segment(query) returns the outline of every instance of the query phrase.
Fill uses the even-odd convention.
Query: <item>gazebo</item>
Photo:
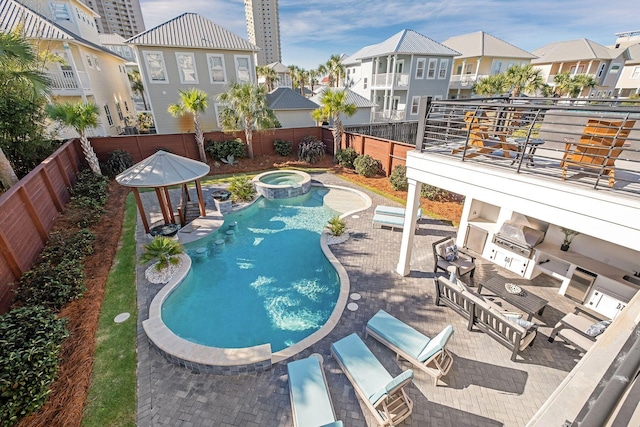
[[[181,185],[188,197],[187,183],[194,181],[197,189],[198,203],[201,216],[206,216],[205,207],[200,179],[209,173],[210,169],[206,163],[187,158],[160,150],[118,175],[115,180],[121,185],[133,188],[133,192],[146,233],[150,233],[149,223],[137,188],[154,188],[155,190],[165,224],[176,224],[168,189],[170,186]]]

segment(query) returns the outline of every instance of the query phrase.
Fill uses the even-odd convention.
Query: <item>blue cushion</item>
[[[327,424],[325,424],[319,427],[343,427],[343,422],[341,421],[337,421]]]
[[[458,257],[458,252],[457,245],[453,244],[455,245],[449,246],[448,245],[445,249],[445,259],[450,262],[456,260]]]
[[[371,330],[386,340],[412,357],[417,358],[418,356],[425,347],[429,343],[430,339],[410,326],[390,315],[381,309],[367,322],[367,328]]]
[[[448,341],[452,335],[454,331],[452,326],[448,325],[435,337],[429,342],[417,357],[420,362],[424,362],[430,358],[438,352],[444,349]]]
[[[314,356],[309,358],[298,360],[287,364],[293,411],[294,416],[296,420],[296,425],[300,426],[309,425],[331,425],[335,420],[329,394],[319,361]]]
[[[366,346],[356,333],[350,335],[332,344],[332,351],[335,356],[341,363],[354,381],[354,385],[362,391],[365,396],[371,397],[392,380],[392,377]]]
[[[410,370],[405,371],[399,375],[394,378],[388,383],[369,398],[370,402],[374,404],[383,397],[387,395],[395,392],[397,388],[401,386],[405,381],[413,379],[414,374],[412,370],[408,369]]]

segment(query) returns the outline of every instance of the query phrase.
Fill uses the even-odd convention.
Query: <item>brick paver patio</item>
[[[445,235],[454,235],[455,228],[442,221],[424,218],[416,235],[410,275],[403,278],[395,272],[400,245],[401,231],[371,226],[371,217],[376,204],[395,204],[375,194],[365,191],[374,200],[371,208],[347,219],[351,237],[347,242],[331,247],[349,274],[352,292],[360,293],[359,308],[356,312],[345,310],[337,327],[326,337],[293,358],[298,359],[317,352],[323,356],[325,372],[337,415],[349,427],[375,425],[372,417],[358,399],[351,385],[330,355],[330,344],[355,331],[362,337],[365,324],[379,309],[383,309],[432,337],[446,325],[453,324],[455,333],[448,346],[454,357],[454,364],[449,374],[443,378],[447,385],[435,387],[427,375],[415,369],[415,380],[406,390],[414,403],[413,414],[402,426],[524,426],[577,362],[581,354],[557,340],[553,345],[547,341],[550,331],[561,316],[572,310],[574,303],[557,294],[558,283],[546,276],[538,277],[526,288],[550,302],[542,315],[534,318],[540,325],[534,344],[523,352],[516,362],[510,362],[510,351],[480,331],[467,331],[464,319],[449,308],[434,306],[435,292],[431,243]],[[138,426],[292,426],[286,369],[286,362],[275,364],[270,371],[232,376],[201,374],[169,363],[149,345],[140,322],[147,318],[148,304],[161,286],[146,284],[141,266],[138,272]],[[364,341],[393,376],[410,367],[409,363],[396,361],[393,353],[372,338]],[[500,268],[483,262],[477,269],[473,283],[496,274]],[[327,184],[352,185],[331,174],[320,174],[312,177]],[[510,275],[504,269],[499,274]]]

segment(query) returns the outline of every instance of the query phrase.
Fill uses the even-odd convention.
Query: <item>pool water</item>
[[[299,174],[293,173],[284,172],[280,173],[271,173],[259,179],[265,184],[274,185],[294,185],[299,183],[305,178]]]
[[[323,206],[323,198],[329,190],[313,188],[308,194],[294,198],[270,200],[263,198],[247,208],[225,216],[225,224],[205,240],[185,245],[185,250],[193,259],[191,270],[183,282],[167,298],[162,307],[162,319],[169,329],[182,338],[203,345],[226,348],[241,348],[270,343],[273,353],[296,343],[320,329],[330,316],[338,298],[340,285],[337,273],[321,251],[319,240],[322,229],[337,212]],[[235,233],[226,233],[233,228]]]

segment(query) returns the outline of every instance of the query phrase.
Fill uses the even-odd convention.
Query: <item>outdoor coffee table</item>
[[[528,291],[523,289],[521,294],[514,294],[507,291],[505,287],[505,283],[512,283],[518,285],[518,281],[513,279],[508,279],[501,276],[497,275],[487,280],[483,281],[478,284],[478,293],[480,293],[483,287],[488,289],[495,295],[512,305],[522,310],[529,315],[527,319],[530,321],[535,313],[542,314],[548,301],[541,298]]]

